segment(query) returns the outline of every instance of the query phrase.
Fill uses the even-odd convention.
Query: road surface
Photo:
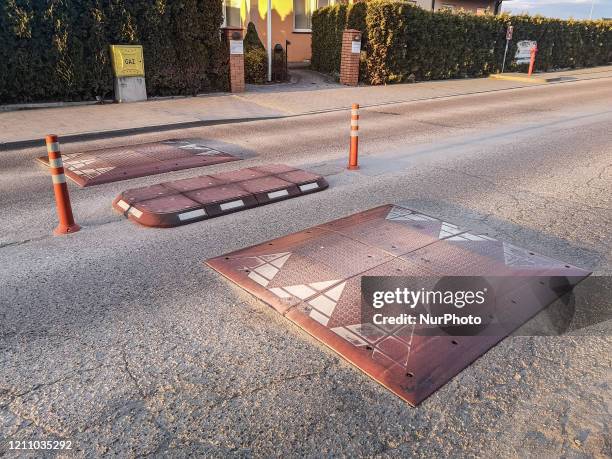
[[[69,185],[75,214],[82,231],[66,237],[50,236],[56,222],[49,173],[33,162],[42,149],[0,152],[0,455],[14,456],[4,448],[9,440],[69,440],[80,457],[103,455],[179,457],[208,455],[279,456],[352,455],[610,457],[611,365],[610,322],[598,325],[603,332],[557,337],[514,337],[505,339],[417,408],[409,406],[267,307],[204,266],[204,260],[385,203],[398,203],[608,276],[612,273],[612,79],[599,79],[364,108],[360,124],[361,171],[346,172],[349,112],[336,112],[64,145],[63,152],[179,137],[199,137],[226,151],[256,155],[244,161],[80,189]],[[173,179],[273,162],[287,163],[325,175],[331,187],[326,191],[173,229],[146,229],[124,219],[111,209],[111,200],[122,190]]]

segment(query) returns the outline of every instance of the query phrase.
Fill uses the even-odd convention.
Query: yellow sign
[[[139,45],[111,45],[110,48],[112,59],[113,70],[116,77],[145,77],[144,67],[143,48]]]

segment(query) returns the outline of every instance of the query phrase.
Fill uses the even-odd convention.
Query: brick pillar
[[[232,93],[245,92],[244,50],[243,49],[243,29],[239,28],[225,27],[224,30],[229,49],[229,64],[230,90]]]
[[[345,85],[356,86],[358,85],[359,75],[359,70],[361,43],[361,32],[353,29],[348,29],[343,32],[340,75],[340,83]]]

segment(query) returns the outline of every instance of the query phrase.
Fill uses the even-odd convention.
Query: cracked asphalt
[[[612,449],[610,430],[612,372],[610,320],[562,337],[516,336],[505,339],[419,406],[410,407],[263,304],[203,265],[206,259],[385,203],[398,203],[593,271],[596,276],[612,275],[612,84],[608,78],[372,107],[363,110],[360,123],[361,171],[345,171],[349,113],[339,112],[64,145],[63,152],[171,138],[203,137],[213,147],[249,156],[244,161],[80,189],[70,185],[74,214],[84,230],[66,237],[51,237],[56,220],[49,174],[32,160],[43,150],[0,151],[0,457],[41,457],[42,452],[8,450],[10,440],[70,440],[73,450],[45,454],[72,457],[325,456],[506,457],[611,457]],[[167,180],[273,162],[291,164],[326,175],[331,188],[318,193],[173,229],[149,229],[136,226],[111,210],[111,200],[122,190]]]

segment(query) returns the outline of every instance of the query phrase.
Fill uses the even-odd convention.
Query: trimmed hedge
[[[345,4],[337,4],[316,10],[312,16],[311,67],[315,70],[325,73],[339,73],[340,69],[340,57],[342,42],[342,33],[347,27],[347,13],[349,6]]]
[[[353,28],[363,31],[364,41],[362,48],[367,54],[361,78],[371,84],[383,84],[395,82],[484,76],[499,70],[503,59],[506,27],[511,23],[514,27],[514,35],[508,54],[506,69],[524,71],[524,67],[512,63],[516,50],[516,43],[521,40],[537,40],[539,49],[536,65],[537,70],[584,67],[607,64],[612,61],[612,23],[603,21],[567,21],[540,17],[499,15],[477,16],[469,13],[431,12],[405,2],[382,0],[356,4],[351,8],[332,6],[317,10],[313,16],[312,35],[312,68],[327,73],[339,73],[342,30]]]
[[[247,26],[247,31],[244,37],[244,47],[245,51],[253,49],[265,49],[265,48],[258,35],[257,30],[253,22],[249,22]]]
[[[1,0],[0,5],[0,103],[13,103],[50,100],[85,100],[111,95],[113,83],[109,51],[109,44],[143,44],[147,90],[150,96],[189,94],[228,88],[227,53],[219,32],[222,21],[222,0]]]
[[[263,84],[266,82],[267,72],[267,55],[264,46],[259,37],[255,25],[251,22],[249,22],[244,40],[244,57],[245,79],[246,83]]]
[[[257,84],[263,84],[266,82],[267,74],[267,53],[265,49],[257,48],[245,50],[244,55],[245,81],[246,83]]]
[[[366,26],[366,3],[357,3],[353,4],[337,4],[319,9],[314,12],[312,17],[311,68],[324,73],[339,74],[341,56],[342,36],[344,29],[354,29],[364,31]],[[362,40],[367,40],[365,34]]]

